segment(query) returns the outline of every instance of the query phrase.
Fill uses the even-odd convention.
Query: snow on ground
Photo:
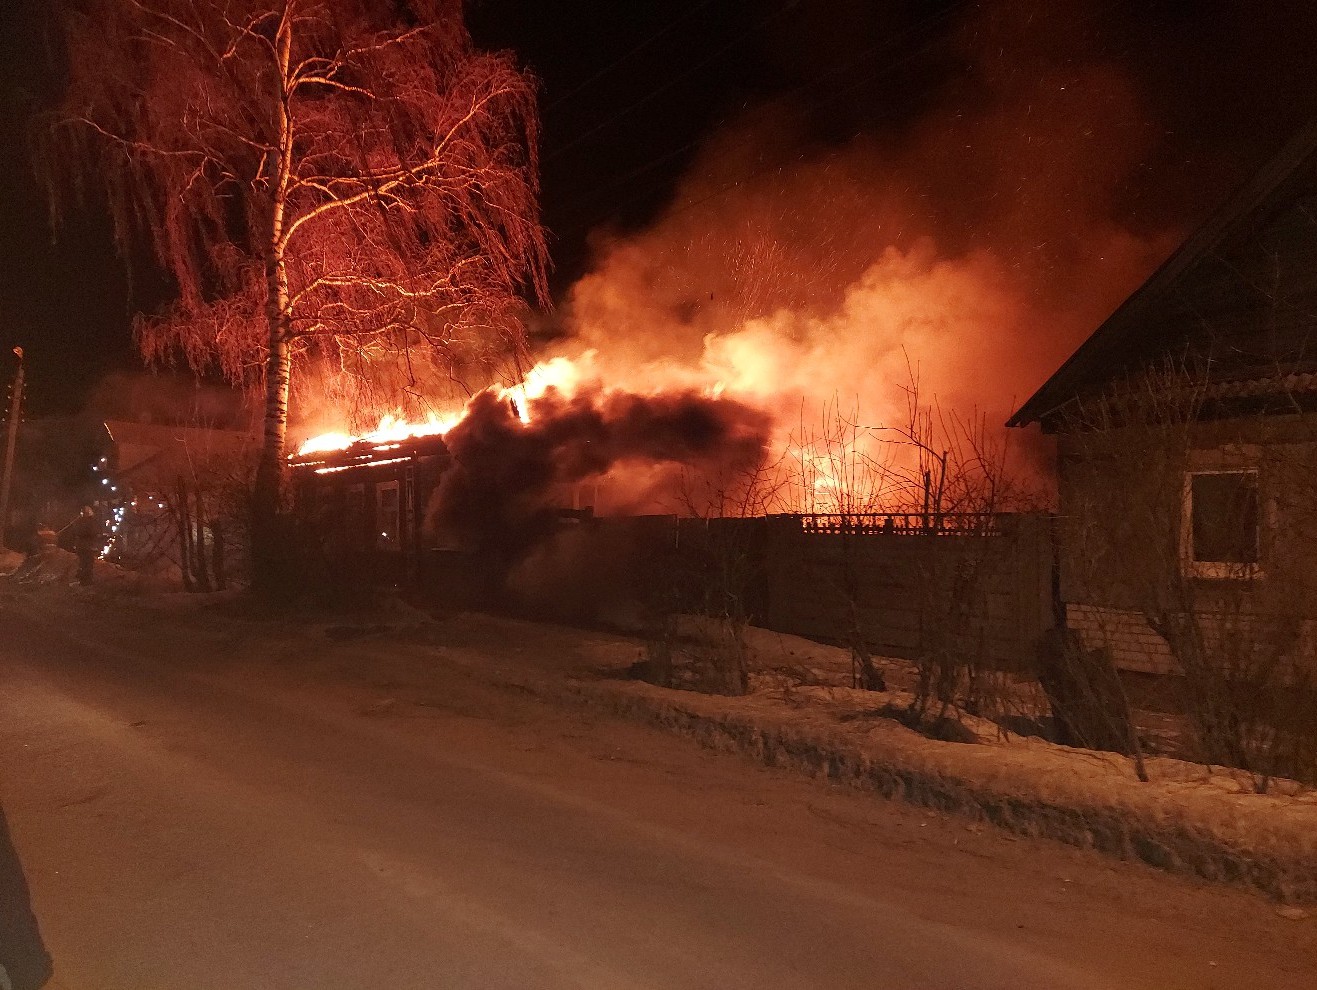
[[[25,555],[0,546],[0,576],[6,576],[13,573],[16,570],[24,563]]]
[[[18,553],[16,562],[0,555],[0,577],[15,584],[37,586],[78,584],[79,558],[73,553],[54,546],[41,552],[26,556]],[[94,561],[92,586],[100,591],[141,596],[162,595],[178,587],[180,582],[167,576],[153,575],[127,570],[103,559]]]
[[[971,720],[975,743],[946,742],[924,737],[890,716],[908,700],[899,661],[883,661],[893,691],[878,693],[851,689],[849,651],[761,630],[748,631],[752,692],[746,697],[722,697],[662,688],[631,679],[630,671],[645,651],[644,639],[473,613],[426,614],[403,605],[346,612],[281,613],[260,609],[227,595],[208,608],[170,608],[176,596],[105,596],[120,608],[140,608],[141,620],[175,625],[174,634],[186,637],[188,630],[241,628],[245,649],[277,653],[313,651],[330,639],[366,664],[419,683],[439,664],[562,702],[583,704],[677,731],[714,748],[738,751],[765,763],[795,768],[849,785],[991,822],[1020,833],[1048,837],[1208,879],[1246,886],[1287,901],[1317,901],[1317,793],[1292,785],[1274,786],[1268,794],[1256,794],[1246,774],[1164,758],[1149,759],[1150,783],[1139,782],[1127,757],[1069,748]],[[40,597],[74,595],[55,586],[25,592]],[[94,599],[78,594],[75,603],[94,608]]]
[[[977,743],[934,741],[889,716],[909,696],[900,691],[873,693],[830,684],[787,687],[771,674],[752,678],[752,693],[744,697],[713,696],[656,687],[626,677],[645,646],[640,639],[480,615],[461,615],[443,623],[441,659],[547,696],[581,701],[686,734],[713,748],[735,750],[772,765],[793,767],[843,783],[998,824],[1017,833],[1048,837],[1210,880],[1246,886],[1286,901],[1317,901],[1317,792],[1280,781],[1260,795],[1246,773],[1165,758],[1148,760],[1149,783],[1139,782],[1128,757],[1067,747],[1002,731],[990,723],[970,720]],[[821,679],[849,678],[849,652],[759,630],[750,634],[752,662],[775,668],[796,667],[818,672]]]

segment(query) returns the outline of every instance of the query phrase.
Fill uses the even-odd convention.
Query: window
[[[1186,476],[1182,554],[1188,573],[1201,577],[1241,577],[1255,574],[1260,563],[1260,503],[1257,472],[1253,469],[1192,472]]]
[[[365,535],[368,530],[369,519],[366,510],[366,492],[364,484],[353,484],[346,487],[344,495],[344,515],[343,526],[348,548],[355,551],[365,549]]]
[[[394,481],[378,485],[376,490],[377,506],[377,522],[376,547],[382,550],[401,550],[401,520],[399,483]]]

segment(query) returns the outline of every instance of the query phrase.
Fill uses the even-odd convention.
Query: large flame
[[[432,413],[422,420],[409,420],[397,414],[384,415],[375,428],[361,433],[329,432],[304,440],[293,457],[303,458],[335,453],[358,445],[385,455],[410,439],[447,435],[470,418],[492,396],[528,430],[538,424],[538,416],[561,414],[563,401],[588,396],[590,405],[600,408],[619,398],[661,403],[686,394],[712,403],[756,410],[770,423],[778,422],[769,438],[774,448],[787,452],[774,466],[777,475],[762,482],[773,498],[756,501],[755,510],[820,512],[871,511],[891,480],[879,476],[867,451],[875,439],[873,430],[839,418],[845,429],[822,436],[789,424],[773,400],[770,374],[757,376],[752,362],[739,368],[739,374],[727,375],[728,367],[707,361],[696,367],[665,361],[650,362],[624,372],[606,361],[594,350],[586,350],[573,357],[557,356],[534,365],[519,383],[509,386],[493,385],[476,394],[461,409]],[[629,466],[637,478],[610,477],[619,489],[631,493],[646,486],[644,467]],[[339,467],[320,467],[321,474],[346,469]]]
[[[430,413],[424,420],[408,420],[395,414],[385,414],[375,428],[360,434],[329,432],[308,438],[297,448],[297,457],[341,451],[360,443],[382,449],[415,438],[445,435],[465,417],[468,411],[465,407],[456,411]],[[522,382],[509,386],[492,386],[486,390],[511,403],[523,423],[530,423],[533,403],[552,389],[567,397],[573,396],[586,375],[585,369],[593,360],[593,352],[587,352],[577,359],[558,357],[537,364],[526,373]]]
[[[342,451],[358,443],[367,443],[378,447],[418,437],[441,435],[447,433],[460,418],[460,414],[450,415],[431,414],[425,421],[410,422],[392,415],[384,415],[376,428],[359,435],[354,435],[342,432],[330,432],[306,439],[297,451],[297,457]]]

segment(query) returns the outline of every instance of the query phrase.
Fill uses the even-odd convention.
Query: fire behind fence
[[[920,512],[916,513],[821,513],[791,514],[788,518],[799,519],[803,533],[818,535],[853,535],[857,536],[888,535],[923,536],[932,535],[964,535],[987,536],[1001,535],[1006,531],[1002,520],[1015,518],[1014,514],[990,513],[948,513]]]

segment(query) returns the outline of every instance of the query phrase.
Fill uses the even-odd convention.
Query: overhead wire
[[[671,78],[644,96],[606,118],[567,143],[557,148],[542,159],[545,164],[551,163],[585,142],[590,138],[650,103],[660,95],[691,76],[696,71],[733,48],[754,33],[800,5],[804,0],[788,0],[782,6],[734,37],[716,50],[688,66],[684,71]]]
[[[545,106],[545,113],[551,111],[582,92],[656,41],[668,34],[695,14],[710,6],[715,0],[702,0],[657,31],[651,34],[620,56],[565,93],[557,97]]]

